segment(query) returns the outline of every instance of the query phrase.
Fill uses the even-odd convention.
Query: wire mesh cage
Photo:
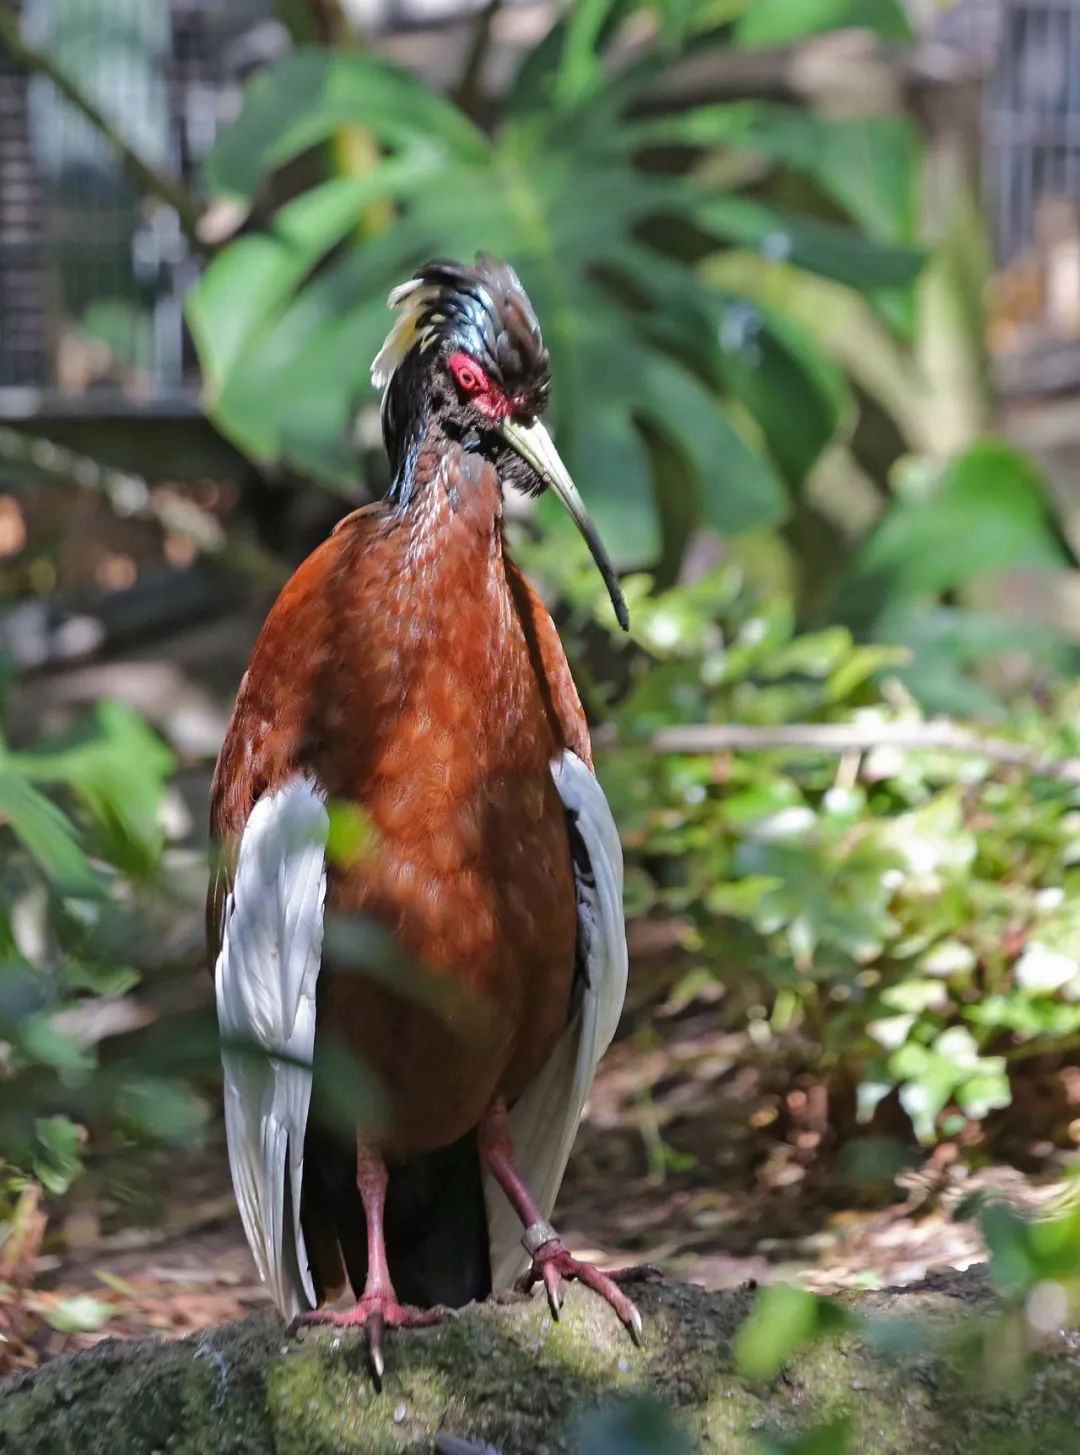
[[[195,384],[193,359],[183,323],[182,298],[198,264],[173,208],[140,196],[128,181],[113,149],[44,77],[27,75],[10,56],[0,53],[0,410],[22,398],[88,408],[118,399],[159,408],[190,406]],[[24,34],[48,52],[129,146],[146,161],[190,181],[222,125],[232,116],[256,31],[273,22],[264,0],[29,0],[23,6]]]
[[[982,192],[999,270],[990,297],[990,341],[999,355],[1068,349],[1066,377],[1076,374],[1075,353],[1080,340],[1080,0],[959,0],[939,20],[938,39],[962,48],[981,62],[985,76],[982,115]]]
[[[1037,239],[1041,214],[1059,204],[1080,205],[1080,0],[960,0],[940,20],[939,37],[976,55],[986,69],[984,112],[984,186],[998,259],[1006,264]]]

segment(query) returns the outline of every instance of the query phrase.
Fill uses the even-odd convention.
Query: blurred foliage
[[[1069,1339],[1080,1309],[1080,1197],[1076,1195],[1075,1184],[1058,1208],[1046,1213],[1025,1215],[998,1198],[975,1202],[965,1213],[978,1217],[989,1256],[987,1291],[996,1294],[995,1300],[975,1298],[970,1312],[950,1326],[933,1331],[915,1319],[856,1313],[843,1297],[826,1297],[782,1282],[764,1287],[733,1339],[733,1358],[738,1371],[751,1380],[776,1380],[793,1358],[821,1339],[858,1339],[884,1359],[914,1361],[930,1353],[945,1355],[954,1378],[968,1383],[973,1395],[1013,1390],[1025,1379],[1038,1379],[1038,1356]],[[773,1455],[844,1455],[851,1447],[851,1423],[845,1393],[837,1389],[824,1393],[836,1416],[791,1441],[772,1431],[761,1435],[761,1448]],[[1028,1431],[1003,1431],[1002,1451],[1031,1449]]]
[[[633,644],[622,649],[614,688],[593,675],[597,627],[609,619],[588,560],[564,527],[551,522],[543,540],[524,546],[532,570],[558,582],[570,605],[563,628],[591,706],[612,722],[617,745],[601,755],[600,770],[628,851],[627,913],[677,918],[689,964],[680,998],[703,986],[724,987],[762,1053],[781,1048],[854,1097],[857,1118],[869,1121],[881,1099],[895,1093],[921,1140],[931,1141],[1010,1103],[1010,1064],[1019,1058],[1080,1044],[1080,787],[1039,773],[1037,764],[1077,753],[1077,689],[1059,686],[1045,699],[1003,707],[989,683],[954,672],[954,686],[994,702],[1001,731],[1026,750],[1034,766],[1005,764],[971,751],[916,750],[928,718],[910,687],[911,649],[896,643],[860,644],[846,625],[799,632],[790,596],[777,591],[755,548],[736,549],[688,583],[658,592],[647,576],[628,578]],[[867,546],[865,581],[901,574],[893,599],[914,615],[951,574],[999,566],[1011,548],[1034,559],[1049,547],[1042,507],[1026,490],[1031,468],[998,444],[986,443],[937,474],[938,489],[903,507]],[[692,755],[655,751],[649,737],[667,726],[710,722],[752,729],[799,723],[806,741],[783,750],[755,746]],[[972,477],[1018,503],[1006,541],[967,490]],[[850,723],[867,742],[843,754],[815,744],[815,727]],[[937,530],[947,557],[953,540],[966,543],[966,558],[939,562],[926,542]],[[904,752],[887,741],[897,726],[909,729]]]
[[[571,1437],[571,1448],[579,1455],[693,1455],[695,1445],[669,1410],[653,1397],[635,1396],[604,1408],[583,1418]]]
[[[339,489],[353,489],[360,468],[371,490],[383,488],[369,364],[388,327],[385,294],[427,257],[487,251],[512,258],[535,302],[552,355],[554,422],[561,448],[617,561],[671,585],[702,531],[771,541],[800,623],[843,622],[861,640],[909,645],[920,698],[928,709],[981,714],[994,704],[972,669],[1002,651],[1065,655],[1054,635],[985,609],[1003,573],[1072,565],[1037,472],[1006,445],[972,440],[987,411],[978,284],[986,269],[981,224],[963,196],[954,197],[929,250],[920,244],[923,150],[913,121],[896,113],[853,116],[753,99],[656,109],[650,91],[707,47],[781,45],[857,22],[890,42],[911,38],[903,7],[891,0],[633,4],[626,0],[572,4],[531,54],[485,126],[414,77],[354,46],[299,49],[254,79],[237,122],[219,140],[204,169],[211,214],[251,223],[216,255],[187,301],[212,418],[256,460],[291,463]],[[335,142],[346,127],[379,143],[358,161]]]
[[[385,294],[431,254],[470,257],[478,248],[513,259],[542,319],[555,382],[552,405],[561,448],[617,561],[627,564],[676,559],[696,525],[732,534],[785,521],[823,450],[851,433],[855,410],[845,374],[802,321],[709,280],[701,264],[722,249],[750,249],[863,294],[899,339],[909,334],[923,253],[914,243],[919,156],[914,127],[897,115],[846,121],[766,102],[705,105],[654,117],[643,106],[649,89],[680,57],[716,40],[755,45],[782,31],[786,41],[842,22],[850,6],[788,5],[771,20],[755,6],[672,3],[650,8],[658,23],[653,44],[617,70],[622,22],[642,7],[613,0],[574,4],[523,64],[489,133],[415,78],[358,49],[298,50],[254,80],[240,116],[207,160],[205,183],[212,207],[247,214],[283,167],[351,125],[366,128],[384,150],[376,162],[350,171],[329,146],[316,181],[219,252],[189,297],[189,316],[204,370],[207,408],[224,433],[260,461],[286,461],[347,488],[356,480],[353,419],[371,391],[368,366],[388,327]],[[359,222],[389,200],[397,216],[380,236]],[[886,36],[895,34],[898,10],[884,3],[867,16]]]
[[[97,1069],[95,1016],[133,989],[139,977],[129,961],[143,908],[155,894],[164,839],[158,815],[174,762],[172,755],[134,713],[116,703],[104,702],[65,734],[16,751],[0,738],[0,1239],[13,1196],[31,1176],[53,1195],[65,1191],[80,1169],[84,1131],[67,1115],[71,1105],[107,1107],[130,1130],[160,1132],[170,1120],[180,1135],[190,1134],[196,1111],[172,1105],[184,1095],[178,1087],[133,1075],[88,1089]]]

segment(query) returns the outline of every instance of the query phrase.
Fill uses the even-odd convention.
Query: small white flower
[[[815,826],[816,820],[813,810],[804,805],[792,805],[767,816],[753,825],[749,835],[753,838],[769,842],[786,840],[796,838],[810,831]]]
[[[1080,968],[1074,958],[1050,948],[1038,941],[1031,941],[1016,963],[1014,971],[1016,982],[1020,987],[1034,993],[1051,993],[1062,988],[1080,972]]]

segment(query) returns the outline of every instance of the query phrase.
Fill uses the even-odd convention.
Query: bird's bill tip
[[[568,511],[586,542],[608,590],[617,621],[624,631],[629,630],[629,616],[627,606],[613,566],[582,499],[545,426],[539,419],[527,423],[507,417],[501,424],[501,432],[509,445],[536,473],[544,485],[552,489]]]

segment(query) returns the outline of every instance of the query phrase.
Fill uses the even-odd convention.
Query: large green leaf
[[[717,385],[724,387],[749,412],[764,434],[773,461],[793,486],[798,487],[821,453],[853,411],[853,403],[841,370],[821,351],[806,329],[777,311],[724,291],[701,288],[699,281],[653,249],[630,244],[619,250],[615,264],[655,310],[648,326],[680,352],[689,352]]]
[[[801,138],[794,115],[777,108],[701,108],[679,122],[706,147],[728,140],[807,174],[865,233],[717,190],[696,174],[672,178],[640,160],[649,127],[626,125],[623,112],[659,60],[648,57],[614,84],[606,81],[600,53],[611,28],[633,8],[617,0],[588,0],[561,23],[541,66],[492,140],[417,81],[365,54],[306,51],[292,56],[253,83],[238,122],[221,140],[206,165],[209,192],[248,205],[276,169],[348,124],[363,125],[385,149],[368,174],[324,179],[279,209],[265,230],[240,237],[217,256],[189,297],[189,318],[204,367],[207,408],[220,428],[250,455],[265,461],[286,460],[331,484],[351,486],[357,469],[351,424],[370,393],[368,366],[390,322],[383,299],[427,255],[469,256],[480,248],[512,259],[532,297],[552,356],[554,417],[562,447],[622,565],[644,562],[660,555],[671,501],[657,499],[657,439],[682,460],[682,483],[700,521],[726,534],[776,523],[787,509],[786,481],[795,486],[836,432],[848,406],[844,386],[804,332],[766,318],[756,357],[729,351],[732,300],[714,291],[677,245],[688,221],[696,231],[777,253],[861,290],[904,288],[919,269],[921,254],[896,242],[907,234],[905,174],[900,133],[809,120],[818,142]],[[384,198],[398,210],[395,224],[379,236],[362,235],[356,223]],[[697,24],[708,7],[688,6],[667,33],[670,46]],[[630,269],[650,306],[630,306],[615,276]]]
[[[692,480],[696,481],[702,523],[727,534],[779,522],[786,512],[787,500],[784,486],[764,456],[745,441],[699,380],[676,362],[656,352],[641,358],[635,404],[658,432],[664,435],[690,466]]]
[[[925,262],[925,253],[915,247],[876,244],[854,231],[741,196],[730,195],[691,202],[686,211],[705,229],[722,239],[738,244],[757,247],[767,258],[791,263],[863,291],[904,286],[914,281]]]
[[[825,31],[849,27],[865,27],[891,41],[909,41],[914,38],[911,24],[901,0],[751,0],[736,28],[736,36],[743,45],[756,47],[778,45],[800,40]]]
[[[818,182],[825,194],[872,237],[895,242],[911,241],[915,227],[919,156],[918,138],[913,124],[905,117],[885,115],[862,118],[857,125],[850,120],[823,116],[794,107],[756,102],[704,106],[635,127],[633,134],[641,143],[678,143],[704,148],[720,146],[747,151],[806,174]]]
[[[244,350],[258,350],[260,333],[295,292],[309,271],[354,228],[361,214],[371,201],[388,197],[397,200],[423,185],[439,162],[428,151],[385,162],[365,176],[333,178],[296,198],[277,212],[271,232],[243,236],[212,259],[189,299],[188,318],[200,352],[207,388],[213,393],[225,379],[242,367]]]
[[[620,401],[600,396],[590,411],[587,426],[565,451],[569,467],[588,500],[591,513],[614,562],[621,566],[655,558],[661,548],[656,513],[653,506],[650,462],[644,441]]]
[[[248,89],[240,118],[218,141],[205,164],[205,182],[212,198],[225,198],[250,205],[264,180],[280,166],[349,125],[364,125],[380,140],[392,145],[430,145],[464,159],[482,159],[488,147],[482,135],[458,110],[406,74],[361,52],[300,49],[256,76]]]
[[[6,760],[0,763],[0,823],[6,823],[25,850],[59,889],[86,893],[96,892],[97,883],[70,822],[58,807],[35,788]]]
[[[885,601],[872,623],[873,636],[880,641],[898,643],[908,650],[911,660],[895,669],[895,674],[907,683],[926,712],[994,718],[1000,714],[1000,698],[977,675],[978,668],[984,663],[1000,661],[1007,653],[1024,657],[1056,672],[1070,674],[1076,656],[1065,641],[1047,626],[1022,622],[999,613],[971,610],[955,605],[940,605],[933,601],[900,597],[895,602]]]
[[[721,373],[730,390],[751,413],[767,438],[772,456],[792,486],[799,486],[830,442],[854,414],[854,403],[842,372],[820,350],[805,330],[781,315],[761,310],[741,300],[730,298],[718,334],[718,360]]]
[[[856,556],[836,609],[846,619],[867,620],[887,603],[935,596],[980,576],[1009,569],[1063,566],[1069,560],[1037,470],[1022,454],[1003,442],[988,440],[972,447],[948,466],[934,487],[913,491],[897,500]]]
[[[69,789],[89,810],[111,861],[133,873],[149,870],[155,862],[162,838],[157,816],[167,779],[176,765],[172,754],[139,716],[120,703],[107,701],[98,704],[92,715],[69,734],[7,757],[13,771],[38,784]]]

